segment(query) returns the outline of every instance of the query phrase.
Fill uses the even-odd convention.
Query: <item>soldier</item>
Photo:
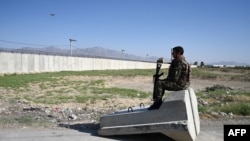
[[[158,82],[156,82],[156,87],[154,87],[154,91],[153,96],[154,103],[147,109],[149,110],[158,109],[162,103],[162,98],[164,94],[165,90],[174,91],[184,90],[188,88],[190,85],[190,66],[185,59],[183,55],[184,54],[184,50],[181,46],[177,46],[173,48],[172,55],[173,59],[169,68],[168,74],[167,78],[162,80],[158,80]]]

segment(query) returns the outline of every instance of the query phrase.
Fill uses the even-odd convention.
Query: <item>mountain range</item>
[[[160,57],[152,56],[139,56],[132,54],[125,53],[125,51],[119,51],[108,49],[101,47],[92,47],[90,48],[73,48],[72,51],[72,56],[92,57],[105,58],[119,59],[130,60],[142,61],[155,62]],[[41,48],[27,47],[23,47],[18,49],[0,48],[0,51],[18,52],[25,53],[36,53],[40,54],[57,55],[62,55],[69,56],[71,55],[71,51],[68,49],[61,48],[52,46],[48,47]],[[205,65],[222,65],[241,66],[249,66],[250,64],[245,63],[241,63],[232,61],[221,61],[219,62],[215,62],[209,63],[205,62],[204,61]],[[169,63],[170,61],[170,59],[168,58],[164,58],[165,61],[166,59]]]
[[[225,65],[238,66],[249,66],[249,64],[245,63],[240,63],[232,61],[221,61],[219,62],[214,62],[206,64],[208,65]]]
[[[129,54],[124,52],[125,51],[120,51],[112,50],[101,47],[93,47],[91,48],[76,48],[72,49],[72,56],[92,57],[105,58],[119,59],[130,60],[144,61],[155,62],[160,57],[151,56],[147,56],[141,57],[143,56],[137,56],[133,54]],[[0,48],[0,51],[20,52],[23,53],[35,53],[39,54],[58,55],[64,55],[69,56],[71,55],[71,51],[69,49],[65,49],[57,47],[49,46],[51,47],[38,48],[28,47],[24,47],[17,49],[12,49]]]

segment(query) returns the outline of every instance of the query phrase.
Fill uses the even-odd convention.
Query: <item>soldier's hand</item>
[[[163,58],[160,58],[156,61],[159,63],[163,63],[164,58],[163,60]]]

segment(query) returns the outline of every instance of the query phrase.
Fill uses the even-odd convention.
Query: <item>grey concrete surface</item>
[[[74,124],[67,128],[45,129],[24,128],[20,129],[0,129],[0,141],[174,141],[169,138],[159,133],[150,134],[130,135],[112,136],[106,137],[102,137],[97,135],[97,130],[93,129],[89,129],[83,128],[84,124]],[[212,121],[212,123],[205,121],[201,121],[202,125],[201,126],[201,131],[199,135],[197,136],[196,141],[223,141],[223,124],[222,124],[218,122],[214,123]],[[232,121],[229,123],[234,123],[238,121]]]

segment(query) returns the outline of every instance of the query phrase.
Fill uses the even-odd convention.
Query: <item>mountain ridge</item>
[[[18,49],[14,49],[0,48],[0,50],[5,51],[15,52],[28,53],[47,54],[53,55],[57,55],[80,56],[91,57],[108,58],[121,59],[128,60],[147,61],[152,62],[156,62],[156,60],[160,57],[150,56],[144,56],[146,57],[139,56],[132,54],[124,53],[123,51],[119,51],[108,49],[102,47],[94,46],[96,47],[84,48],[73,48],[72,51],[72,55],[70,49],[67,49],[51,46],[48,47],[40,48],[27,47],[23,47]]]
[[[126,53],[123,51],[121,51],[113,50],[97,46],[93,47],[85,48],[73,48],[72,51],[72,56],[81,56],[90,57],[109,58],[119,59],[130,60],[146,61],[150,62],[156,62],[159,57],[153,56],[143,56],[145,57],[135,55],[133,54]],[[50,47],[39,48],[29,47],[24,47],[16,49],[2,48],[0,48],[1,51],[15,52],[28,53],[48,54],[53,55],[66,55],[70,56],[70,49],[61,48],[52,46],[48,46]],[[217,65],[246,66],[250,66],[250,63],[244,63],[232,61],[220,61],[216,62],[204,62],[206,66],[207,65]],[[167,61],[165,62],[170,62],[171,59],[167,58],[165,58],[163,59]]]
[[[228,65],[231,66],[229,65],[234,66],[248,66],[250,65],[246,63],[242,63],[233,61],[220,61],[216,62],[208,63],[210,65]]]

